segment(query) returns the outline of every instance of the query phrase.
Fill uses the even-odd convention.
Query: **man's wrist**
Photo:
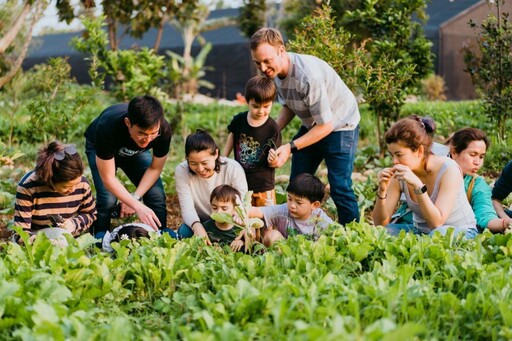
[[[298,151],[298,149],[295,144],[294,141],[290,141],[289,143],[290,147],[290,150],[292,154]]]

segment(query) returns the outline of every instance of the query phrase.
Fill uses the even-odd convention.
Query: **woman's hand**
[[[385,168],[381,170],[380,170],[377,175],[378,183],[378,193],[382,194],[381,197],[382,197],[386,194],[389,183],[392,178],[393,178],[395,171],[393,168]]]
[[[206,245],[212,245],[211,241],[209,239],[208,235],[206,231],[201,223],[197,222],[198,223],[194,223],[192,227],[194,234],[194,236],[196,236],[204,239]]]
[[[394,171],[394,175],[393,175],[396,179],[400,181],[404,181],[415,189],[418,189],[423,186],[423,182],[415,175],[409,167],[401,164],[397,164],[393,166]]]

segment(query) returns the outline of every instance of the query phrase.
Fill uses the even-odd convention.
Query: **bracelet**
[[[200,221],[195,221],[190,225],[192,226],[190,226],[193,231],[193,229],[194,225],[198,223],[200,223]]]
[[[134,192],[135,193],[131,193],[132,197],[136,199],[137,201],[141,201],[142,198]]]
[[[502,226],[504,232],[506,228],[505,225],[505,219],[502,219]]]
[[[377,191],[376,195],[379,199],[383,200],[387,198],[387,192],[384,197],[380,197]]]

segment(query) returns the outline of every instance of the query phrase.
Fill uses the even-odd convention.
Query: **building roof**
[[[426,11],[429,17],[427,22],[424,27],[425,33],[428,29],[428,31],[433,31],[437,32],[442,24],[447,21],[451,19],[460,13],[479,2],[483,0],[430,0],[427,6]]]

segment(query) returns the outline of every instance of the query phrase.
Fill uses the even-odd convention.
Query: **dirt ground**
[[[177,229],[182,223],[181,213],[177,196],[176,193],[172,195],[167,195],[167,226],[173,229]],[[8,222],[12,220],[12,215],[0,215],[0,240],[8,240],[11,234],[7,227]]]

